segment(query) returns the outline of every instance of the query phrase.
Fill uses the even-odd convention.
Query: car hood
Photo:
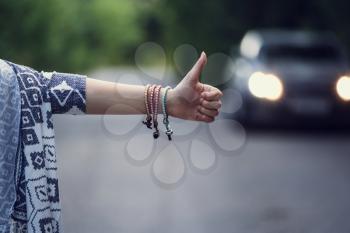
[[[332,82],[341,76],[347,73],[347,67],[345,64],[327,63],[317,63],[317,64],[297,62],[288,62],[282,63],[269,64],[265,66],[269,70],[281,78],[284,82],[288,82],[319,83],[327,83]]]

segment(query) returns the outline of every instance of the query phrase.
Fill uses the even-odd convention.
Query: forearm
[[[145,86],[137,85],[132,85],[116,83],[87,78],[86,83],[86,110],[87,114],[108,114],[115,115],[138,114],[146,114],[144,91],[145,93]],[[169,92],[168,100],[169,108],[173,105],[169,102],[169,96],[171,99],[171,95]],[[161,107],[157,109],[161,112]]]

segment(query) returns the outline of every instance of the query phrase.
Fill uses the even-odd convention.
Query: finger
[[[203,92],[201,95],[201,97],[208,101],[214,101],[219,100],[222,96],[222,92],[218,90],[214,90],[214,91],[207,92]]]
[[[202,106],[208,109],[217,110],[221,107],[222,104],[220,100],[216,101],[208,101],[203,99],[203,101],[201,103]]]
[[[207,62],[207,57],[205,53],[203,52],[202,52],[200,57],[192,68],[189,73],[189,77],[191,78],[191,81],[195,82],[199,82],[199,78],[202,71]]]
[[[210,117],[202,114],[201,113],[197,113],[196,118],[197,121],[202,121],[208,123],[212,122],[214,121],[214,117]]]
[[[223,93],[217,88],[213,86],[207,84],[203,84],[204,87],[203,92],[210,92],[215,91],[219,92],[222,97]]]
[[[199,112],[207,116],[212,117],[216,117],[218,114],[218,110],[214,110],[205,108],[200,106],[198,109]]]
[[[204,92],[205,88],[205,84],[198,82],[195,88],[196,88],[196,92],[197,91],[200,93]]]

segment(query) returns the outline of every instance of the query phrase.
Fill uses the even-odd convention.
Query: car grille
[[[330,84],[322,83],[323,84],[317,83],[305,83],[301,84],[295,85],[290,84],[285,86],[285,97],[288,98],[313,97],[332,98],[334,97],[334,83]]]

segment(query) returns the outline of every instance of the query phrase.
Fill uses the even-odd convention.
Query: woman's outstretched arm
[[[144,96],[145,86],[137,85],[131,85],[98,80],[90,78],[87,78],[86,81],[86,114],[112,114],[116,115],[131,114],[145,114],[146,112],[144,101]]]
[[[221,104],[220,99],[222,95],[221,91],[214,87],[200,83],[199,79],[201,72],[207,61],[205,53],[202,53],[200,58],[190,71],[184,78],[174,89],[169,91],[167,100],[168,112],[170,116],[188,120],[194,120],[207,122],[211,122],[218,114]],[[146,114],[144,98],[145,86],[121,84],[87,78],[86,83],[86,110],[87,114]]]

